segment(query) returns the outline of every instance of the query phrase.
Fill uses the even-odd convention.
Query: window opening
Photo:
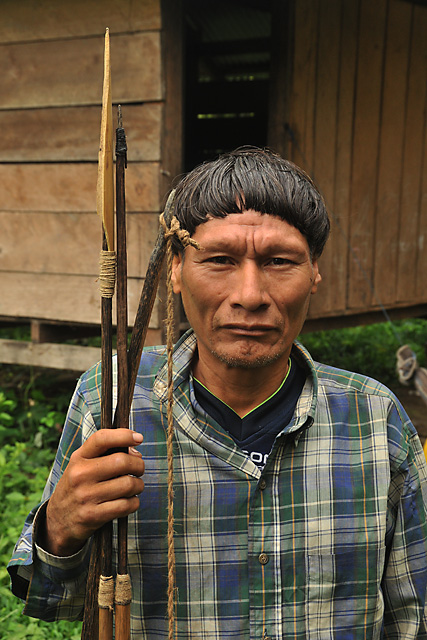
[[[271,34],[271,9],[269,0],[202,0],[187,0],[186,5],[185,116],[184,139],[185,170],[189,170],[202,161],[214,158],[220,153],[245,144],[263,146],[267,145]]]

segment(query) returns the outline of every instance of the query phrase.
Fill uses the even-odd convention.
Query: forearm
[[[382,583],[385,609],[384,626],[386,634],[391,637],[398,637],[427,639],[426,600],[427,576],[426,463],[418,438],[414,432],[403,433],[407,436],[401,455],[393,455],[391,465],[391,476],[387,522],[388,522],[386,541],[388,560]],[[394,447],[393,454],[399,450]]]
[[[76,554],[68,557],[59,557],[52,554],[43,549],[38,538],[38,531],[45,516],[46,502],[40,506],[35,515],[32,525],[24,530],[16,546],[14,556],[8,568],[12,579],[12,590],[15,595],[25,601],[24,614],[49,621],[60,619],[79,619],[82,615],[87,574],[90,552],[90,542]]]

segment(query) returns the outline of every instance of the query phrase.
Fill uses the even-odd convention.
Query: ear
[[[322,278],[321,274],[319,273],[319,269],[317,260],[314,260],[312,264],[313,268],[312,283],[311,294],[315,294],[317,291],[318,284],[321,282]]]
[[[173,257],[171,279],[173,286],[173,290],[175,294],[179,294],[181,291],[181,274],[182,258],[183,258],[182,254],[178,254]]]

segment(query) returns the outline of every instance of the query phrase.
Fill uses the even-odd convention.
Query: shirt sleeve
[[[96,429],[94,418],[87,401],[79,388],[80,383],[72,398],[54,463],[45,487],[41,501],[27,516],[23,529],[14,549],[8,568],[11,579],[12,592],[25,602],[23,614],[49,621],[61,619],[81,619],[84,605],[84,595],[90,552],[90,544],[86,544],[84,548],[73,556],[62,558],[53,556],[42,549],[36,544],[38,522],[43,518],[46,505],[57,483],[69,462],[71,456]]]
[[[427,638],[426,598],[427,582],[427,520],[426,516],[427,494],[427,483],[426,460],[416,430],[399,407],[395,407],[390,414],[388,429],[390,464],[390,487],[388,500],[386,544],[387,554],[382,586],[385,610],[384,619],[384,636],[391,638]]]

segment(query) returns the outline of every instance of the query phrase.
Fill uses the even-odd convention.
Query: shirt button
[[[269,556],[265,553],[261,553],[258,558],[260,564],[265,565],[269,562]]]
[[[265,490],[267,485],[267,481],[263,478],[259,480],[259,488],[261,491]]]

